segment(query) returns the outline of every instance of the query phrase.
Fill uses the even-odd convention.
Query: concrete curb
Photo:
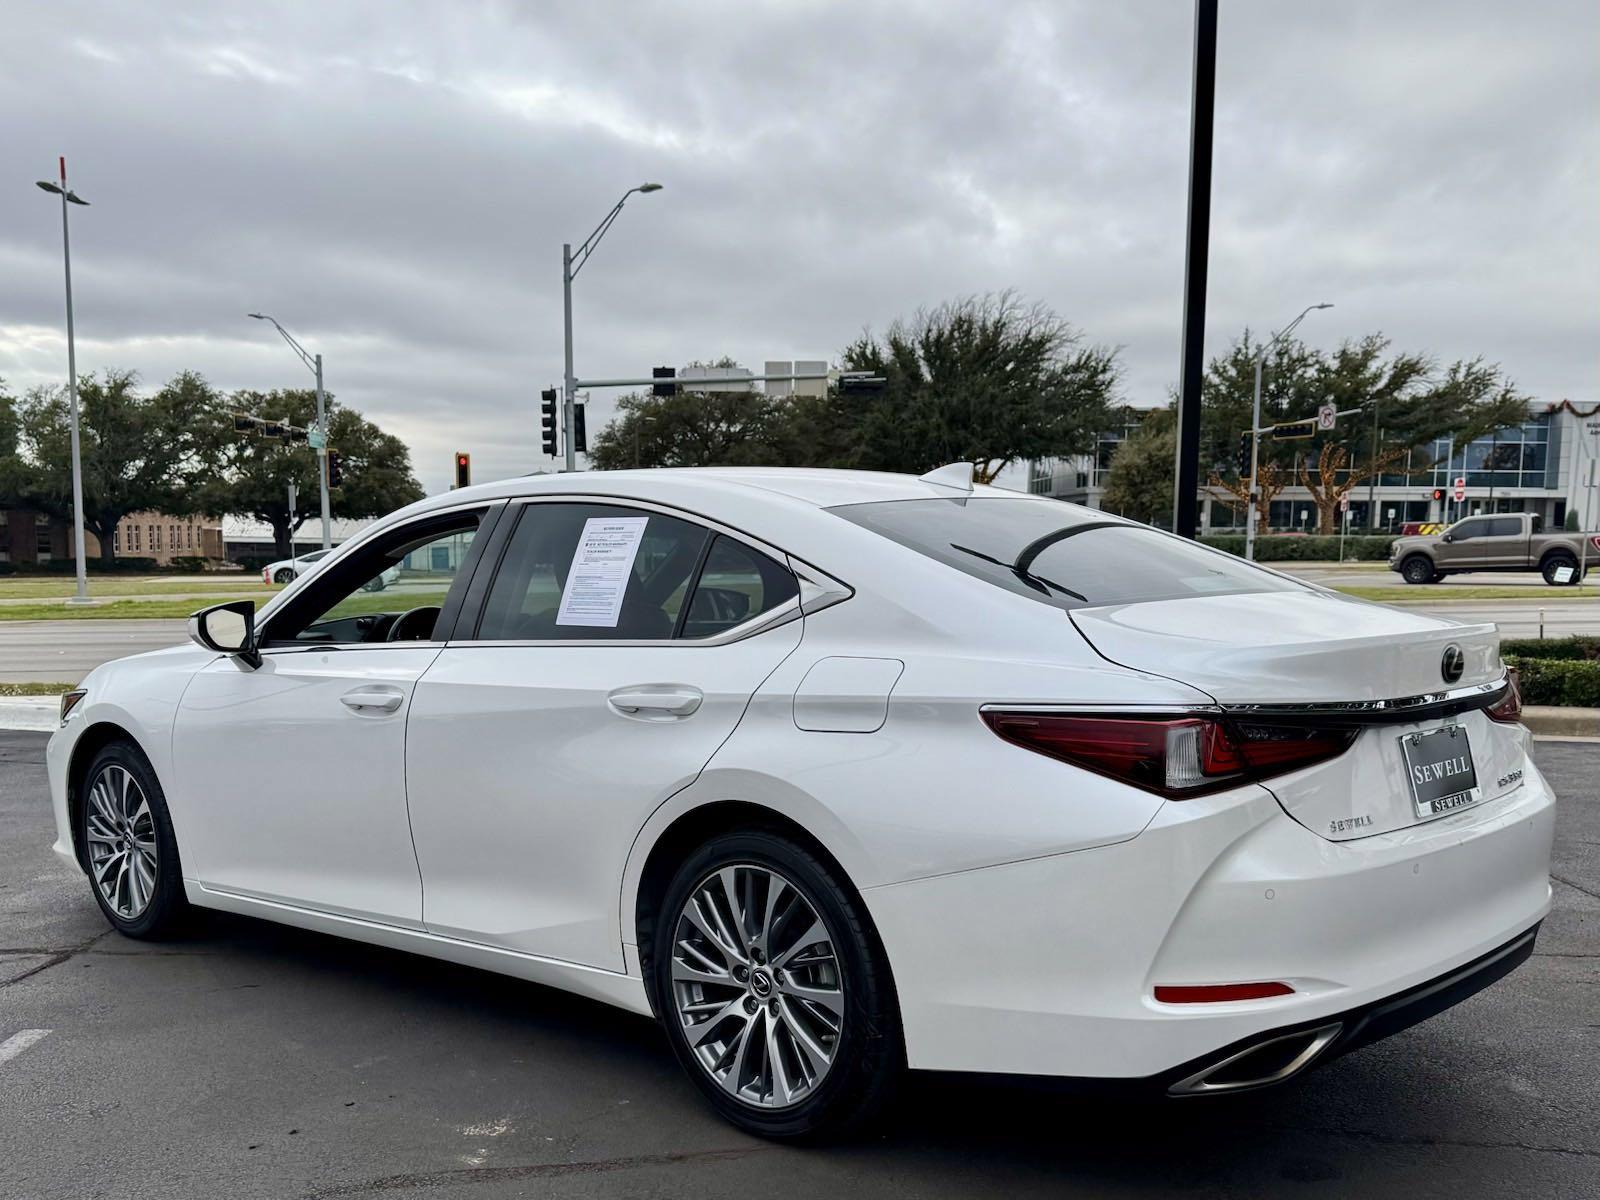
[[[1523,723],[1537,736],[1584,737],[1600,737],[1600,708],[1544,706],[1525,706],[1522,715]]]
[[[59,726],[60,698],[57,694],[48,696],[0,697],[0,730],[53,731]]]

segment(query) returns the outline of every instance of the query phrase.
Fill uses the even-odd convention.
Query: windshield
[[[1018,497],[938,498],[835,506],[828,511],[900,544],[994,585],[1065,609],[1196,596],[1307,589],[1232,556],[1137,524],[1108,519],[1097,511],[1056,501]]]

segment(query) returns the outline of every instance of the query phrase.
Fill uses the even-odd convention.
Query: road
[[[917,1077],[883,1131],[854,1145],[804,1149],[769,1146],[723,1126],[701,1106],[656,1028],[647,1021],[517,981],[235,917],[214,917],[186,941],[142,945],[108,933],[82,878],[50,855],[41,735],[0,733],[0,1046],[30,1029],[0,1068],[0,1195],[31,1198],[400,1197],[496,1200],[501,1197],[834,1195],[907,1197],[1164,1196],[1550,1197],[1600,1195],[1600,1111],[1593,1099],[1600,1050],[1600,759],[1593,744],[1538,743],[1536,754],[1564,798],[1558,821],[1554,902],[1533,961],[1456,1009],[1273,1092],[1189,1102],[1091,1102],[1021,1085]]]

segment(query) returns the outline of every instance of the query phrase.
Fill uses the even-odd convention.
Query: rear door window
[[[1513,517],[1511,518],[1494,518],[1489,523],[1489,528],[1487,536],[1504,537],[1514,537],[1521,536],[1524,531],[1523,521],[1519,518]]]
[[[702,526],[678,518],[621,506],[586,503],[542,503],[524,505],[491,586],[476,637],[481,640],[534,641],[567,640],[659,640],[673,637],[690,587],[711,534]]]
[[[725,632],[769,611],[790,600],[798,594],[797,582],[791,572],[771,558],[732,538],[718,534],[714,540],[700,573],[680,634],[684,638],[706,638]]]
[[[1207,595],[1311,590],[1304,585],[1260,569],[1240,558],[1137,524],[1111,519],[1094,510],[1046,499],[991,497],[957,497],[846,505],[829,509],[835,515],[1005,590],[1065,609]]]

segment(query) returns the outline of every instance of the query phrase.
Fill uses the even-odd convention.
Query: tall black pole
[[[1196,530],[1206,290],[1208,258],[1218,11],[1218,0],[1196,0],[1195,36],[1183,336],[1180,370],[1173,529],[1180,536],[1194,538]]]

